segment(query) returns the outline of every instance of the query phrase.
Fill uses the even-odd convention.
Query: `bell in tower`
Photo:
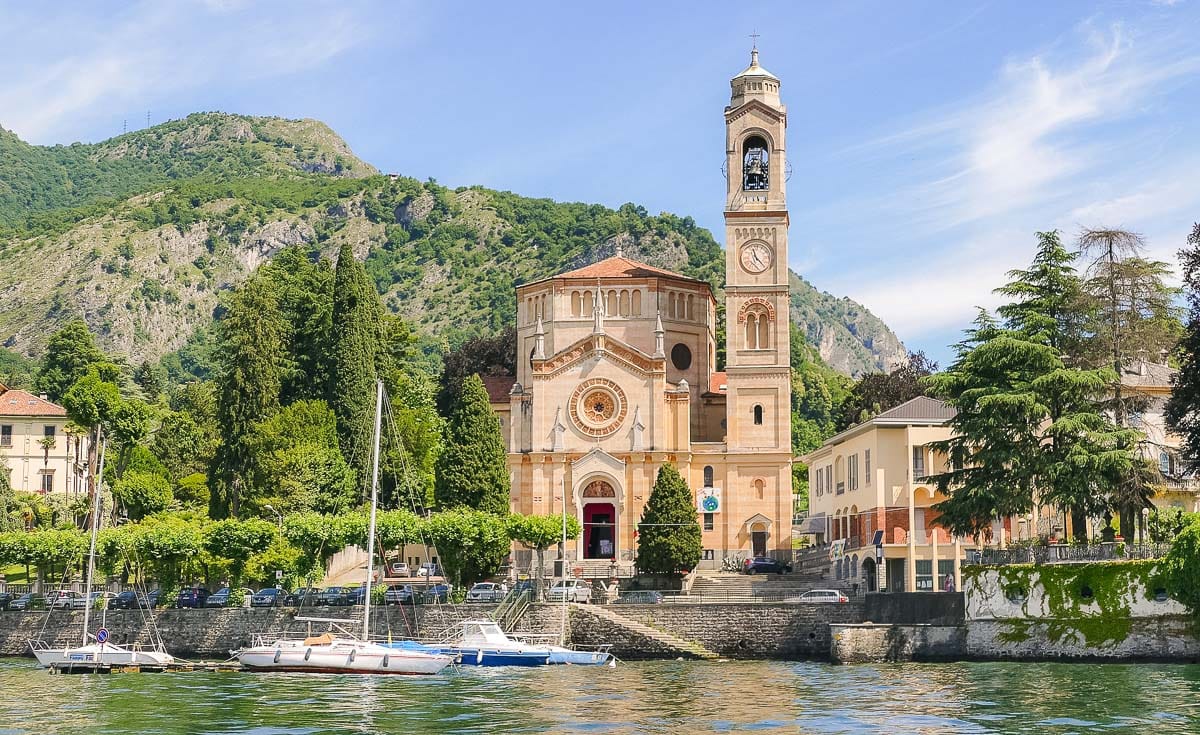
[[[769,154],[766,142],[760,136],[752,136],[745,141],[743,159],[743,190],[750,191],[762,191],[769,189]]]

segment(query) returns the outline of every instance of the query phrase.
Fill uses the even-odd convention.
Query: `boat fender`
[[[312,651],[311,647],[306,650],[306,652],[304,658],[305,661],[308,661],[310,659]]]
[[[356,649],[352,649],[349,655],[348,661],[352,663],[355,659],[357,651]]]
[[[280,661],[281,655],[281,649],[277,648],[274,655],[273,660],[274,663],[278,663]]]
[[[483,658],[483,650],[479,649],[476,654],[476,664],[481,666]]]
[[[382,665],[384,668],[388,668],[389,664],[389,655],[385,654],[382,661]]]

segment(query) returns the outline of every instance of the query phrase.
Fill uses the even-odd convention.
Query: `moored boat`
[[[605,650],[589,651],[579,651],[555,645],[529,642],[507,635],[496,622],[488,620],[463,621],[460,634],[452,641],[441,644],[425,644],[412,641],[402,641],[386,644],[394,650],[423,651],[452,655],[458,658],[461,664],[489,667],[513,666],[578,665],[604,665],[614,662],[612,654]]]
[[[452,655],[421,651],[399,650],[371,642],[337,637],[330,633],[299,639],[280,639],[270,642],[265,641],[237,652],[238,661],[248,669],[255,671],[429,675],[439,673],[456,660]]]

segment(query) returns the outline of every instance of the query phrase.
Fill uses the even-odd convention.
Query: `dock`
[[[92,673],[107,674],[130,673],[186,673],[190,672],[231,673],[245,670],[238,661],[225,661],[221,662],[178,662],[166,665],[144,664],[103,664],[88,662],[71,662],[60,664],[53,664],[48,668],[51,674],[77,674]]]

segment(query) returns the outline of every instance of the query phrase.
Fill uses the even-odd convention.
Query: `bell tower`
[[[790,452],[790,391],[789,306],[787,233],[789,222],[785,192],[787,169],[785,146],[786,110],[780,99],[780,80],[760,65],[756,46],[751,52],[751,65],[731,80],[731,102],[725,109],[727,198],[724,215],[726,228],[726,300],[727,440],[728,450]]]

